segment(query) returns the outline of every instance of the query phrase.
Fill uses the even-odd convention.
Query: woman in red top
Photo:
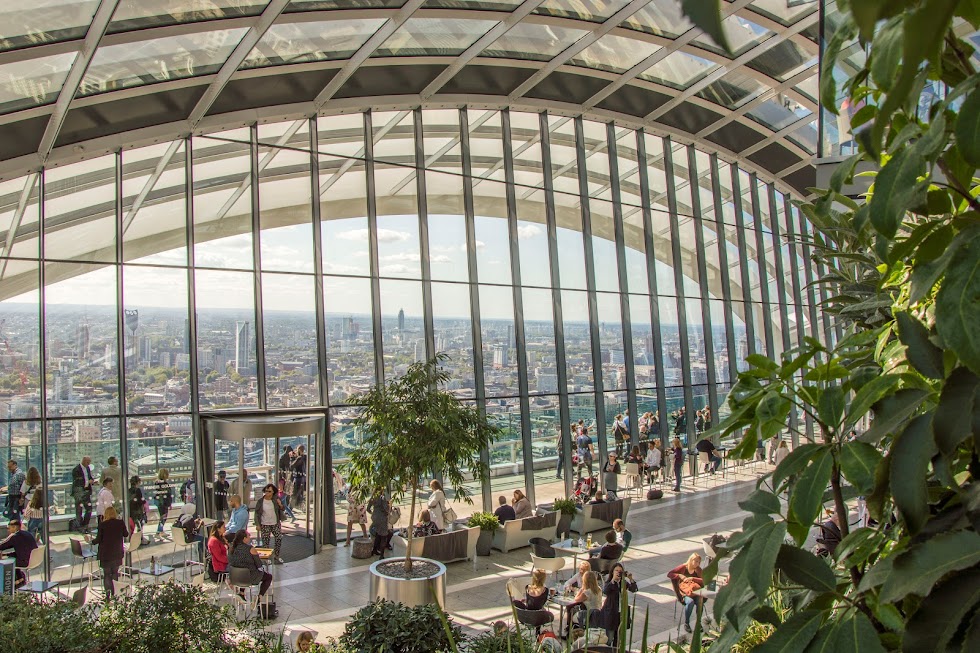
[[[211,561],[211,568],[208,572],[212,581],[217,581],[217,573],[226,573],[228,564],[228,557],[227,544],[225,538],[225,523],[222,521],[218,521],[212,527],[211,534],[208,540],[207,546]]]
[[[688,559],[686,563],[679,566],[668,572],[667,576],[675,585],[682,598],[685,608],[685,629],[688,633],[692,632],[690,624],[691,615],[698,604],[703,604],[704,598],[698,593],[705,585],[702,577],[701,556],[694,552]]]

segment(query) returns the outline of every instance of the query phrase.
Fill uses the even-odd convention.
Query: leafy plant
[[[468,527],[480,527],[481,531],[493,533],[500,528],[500,523],[496,516],[492,513],[486,512],[476,512],[471,515],[467,523]]]
[[[851,105],[863,107],[850,119],[860,151],[837,168],[827,189],[814,191],[814,201],[799,205],[815,229],[810,244],[829,297],[822,305],[846,331],[837,343],[809,339],[777,361],[753,354],[727,399],[732,413],[711,435],[743,434],[733,455],[750,459],[758,441],[781,433],[794,413],[813,426],[815,438],[796,430],[802,441],[740,506],[751,513],[705,572],[712,578],[721,558],[731,558],[731,577],[712,605],[722,630],[712,648],[729,651],[754,624],[769,624],[773,630],[759,651],[980,651],[980,534],[980,458],[980,203],[976,169],[980,164],[980,78],[972,45],[958,37],[953,18],[980,27],[980,9],[975,2],[953,0],[837,1],[843,19],[828,42],[821,63],[821,100],[826,110],[837,114],[834,68],[845,46],[855,38],[869,55],[844,86]],[[802,547],[827,502],[834,507],[843,539],[831,560],[818,557]],[[860,162],[872,169],[873,186],[867,196],[856,200],[841,193]],[[846,501],[865,495],[873,523],[851,531]],[[774,592],[782,595],[790,612],[781,616],[768,602]],[[871,413],[872,427],[856,437],[850,434]],[[787,492],[785,507],[777,495]]]
[[[488,468],[480,459],[480,452],[488,447],[500,432],[474,408],[461,402],[450,392],[444,389],[451,376],[439,366],[449,358],[442,353],[432,359],[411,365],[405,375],[358,395],[353,401],[364,405],[357,422],[364,430],[364,439],[350,454],[349,468],[351,485],[372,490],[389,483],[392,488],[392,500],[397,501],[410,492],[410,523],[414,523],[419,480],[430,473],[442,473],[446,486],[452,488],[457,498],[472,502],[466,490],[464,473],[470,472],[477,481],[488,477]],[[412,529],[408,529],[405,568],[411,570]]]
[[[92,650],[93,645],[99,638],[94,609],[89,606],[81,607],[70,601],[43,601],[33,596],[18,592],[13,596],[0,593],[0,640],[7,651],[30,651],[38,653],[72,653]]]
[[[460,627],[452,624],[452,620],[435,604],[410,607],[381,599],[359,610],[346,625],[343,633],[339,639],[339,644],[353,651],[369,651],[373,653],[435,653],[455,649],[455,642],[461,641],[463,635]]]
[[[574,500],[569,498],[555,498],[553,505],[553,509],[559,512],[563,515],[576,515],[576,504]]]

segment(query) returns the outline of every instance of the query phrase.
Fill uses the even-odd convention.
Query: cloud
[[[327,273],[346,274],[357,274],[362,272],[362,268],[328,261],[325,261],[322,269]]]
[[[526,240],[537,236],[543,233],[543,231],[539,226],[531,224],[532,225],[524,225],[518,226],[517,231],[519,240]]]
[[[405,241],[410,238],[410,233],[382,228],[377,230],[378,242],[392,242]],[[337,234],[337,238],[345,240],[361,242],[367,242],[369,238],[369,233],[368,229],[354,229]]]
[[[421,258],[419,254],[409,253],[398,253],[380,256],[380,260],[386,262],[420,262]]]
[[[393,264],[389,265],[381,266],[380,271],[383,274],[407,274],[414,271],[407,266],[400,264]],[[416,272],[418,270],[414,270]]]
[[[444,255],[436,255],[434,256],[430,256],[430,263],[451,263],[452,259],[448,256]]]

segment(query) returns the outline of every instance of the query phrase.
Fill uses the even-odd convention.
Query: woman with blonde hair
[[[532,572],[530,584],[525,587],[525,600],[515,600],[514,605],[520,609],[535,610],[543,609],[547,602],[549,594],[548,590],[545,584],[547,573],[544,569],[536,569]]]
[[[97,556],[100,566],[103,570],[103,586],[107,598],[114,596],[114,580],[118,579],[118,570],[122,564],[124,553],[124,544],[129,535],[125,522],[119,518],[115,507],[110,505],[106,508],[102,519],[99,523],[96,537],[92,540],[93,544],[99,544]]]
[[[666,576],[675,584],[685,606],[685,631],[692,632],[690,625],[690,620],[694,610],[699,604],[703,604],[703,598],[699,593],[704,586],[700,564],[701,556],[697,553],[692,553],[686,562],[671,570]]]

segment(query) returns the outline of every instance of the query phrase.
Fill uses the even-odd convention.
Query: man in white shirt
[[[645,468],[648,475],[648,481],[652,483],[653,480],[659,472],[662,466],[662,453],[660,450],[660,440],[654,440],[649,446],[645,460]]]
[[[97,499],[96,508],[97,522],[101,523],[105,513],[106,509],[114,504],[114,499],[113,490],[114,480],[110,477],[104,478],[102,487],[98,494]]]

